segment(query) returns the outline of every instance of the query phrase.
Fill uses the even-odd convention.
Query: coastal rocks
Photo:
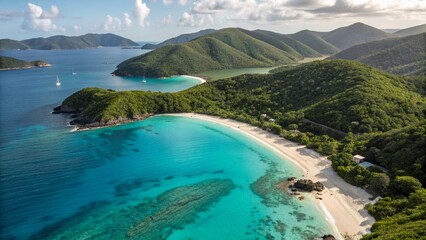
[[[336,239],[333,235],[329,234],[325,235],[321,237],[323,240],[336,240]]]
[[[139,115],[132,115],[125,117],[121,116],[107,120],[103,120],[99,121],[91,118],[84,117],[84,113],[82,113],[82,109],[77,109],[69,106],[65,104],[60,105],[62,106],[58,106],[52,109],[52,114],[60,114],[64,113],[67,114],[71,114],[70,117],[72,119],[68,124],[77,126],[79,130],[84,129],[98,128],[101,127],[112,126],[121,124],[145,119],[153,115],[148,113]]]
[[[54,108],[53,107],[52,113],[55,114],[65,113],[78,114],[80,111],[77,110],[72,108],[65,105],[60,105],[62,106],[58,106]]]
[[[312,180],[308,179],[300,179],[296,181],[293,186],[304,191],[313,192],[311,191],[316,191],[320,192],[324,190],[324,185],[321,183],[319,181],[314,183]]]

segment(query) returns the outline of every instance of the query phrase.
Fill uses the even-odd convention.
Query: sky
[[[29,0],[0,0],[0,38],[8,38],[18,40],[39,37],[47,37],[55,35],[75,36],[90,33],[113,33],[137,41],[151,41],[158,42],[185,33],[195,32],[207,28],[218,29],[228,27],[239,27],[251,30],[262,29],[283,33],[292,33],[307,29],[318,31],[328,31],[357,22],[361,22],[382,29],[400,29],[426,23],[426,0]]]

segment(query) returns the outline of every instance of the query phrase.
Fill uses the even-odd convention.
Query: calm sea
[[[148,79],[144,84],[141,78],[127,78],[115,77],[110,74],[119,62],[144,52],[136,49],[101,48],[97,49],[46,51],[1,51],[0,55],[29,60],[43,59],[51,63],[53,67],[0,72],[0,141],[0,239],[257,239],[309,239],[333,232],[331,227],[311,198],[300,201],[276,189],[276,182],[291,176],[301,177],[301,173],[288,161],[284,161],[270,150],[230,128],[190,118],[163,116],[154,117],[144,121],[114,127],[82,132],[70,132],[67,115],[50,115],[52,108],[60,104],[65,97],[84,87],[100,87],[118,90],[135,89],[158,91],[178,91],[199,84],[197,80],[180,77],[169,79]],[[56,76],[60,78],[62,83],[60,87],[55,86]]]

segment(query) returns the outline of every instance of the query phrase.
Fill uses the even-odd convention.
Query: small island
[[[48,67],[52,65],[42,60],[38,60],[29,62],[22,60],[10,57],[0,56],[0,70],[15,70],[32,68],[37,67]]]

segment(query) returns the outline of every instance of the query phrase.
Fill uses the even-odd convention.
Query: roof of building
[[[365,159],[365,157],[360,155],[356,155],[354,156],[353,157],[353,158],[360,159]]]

